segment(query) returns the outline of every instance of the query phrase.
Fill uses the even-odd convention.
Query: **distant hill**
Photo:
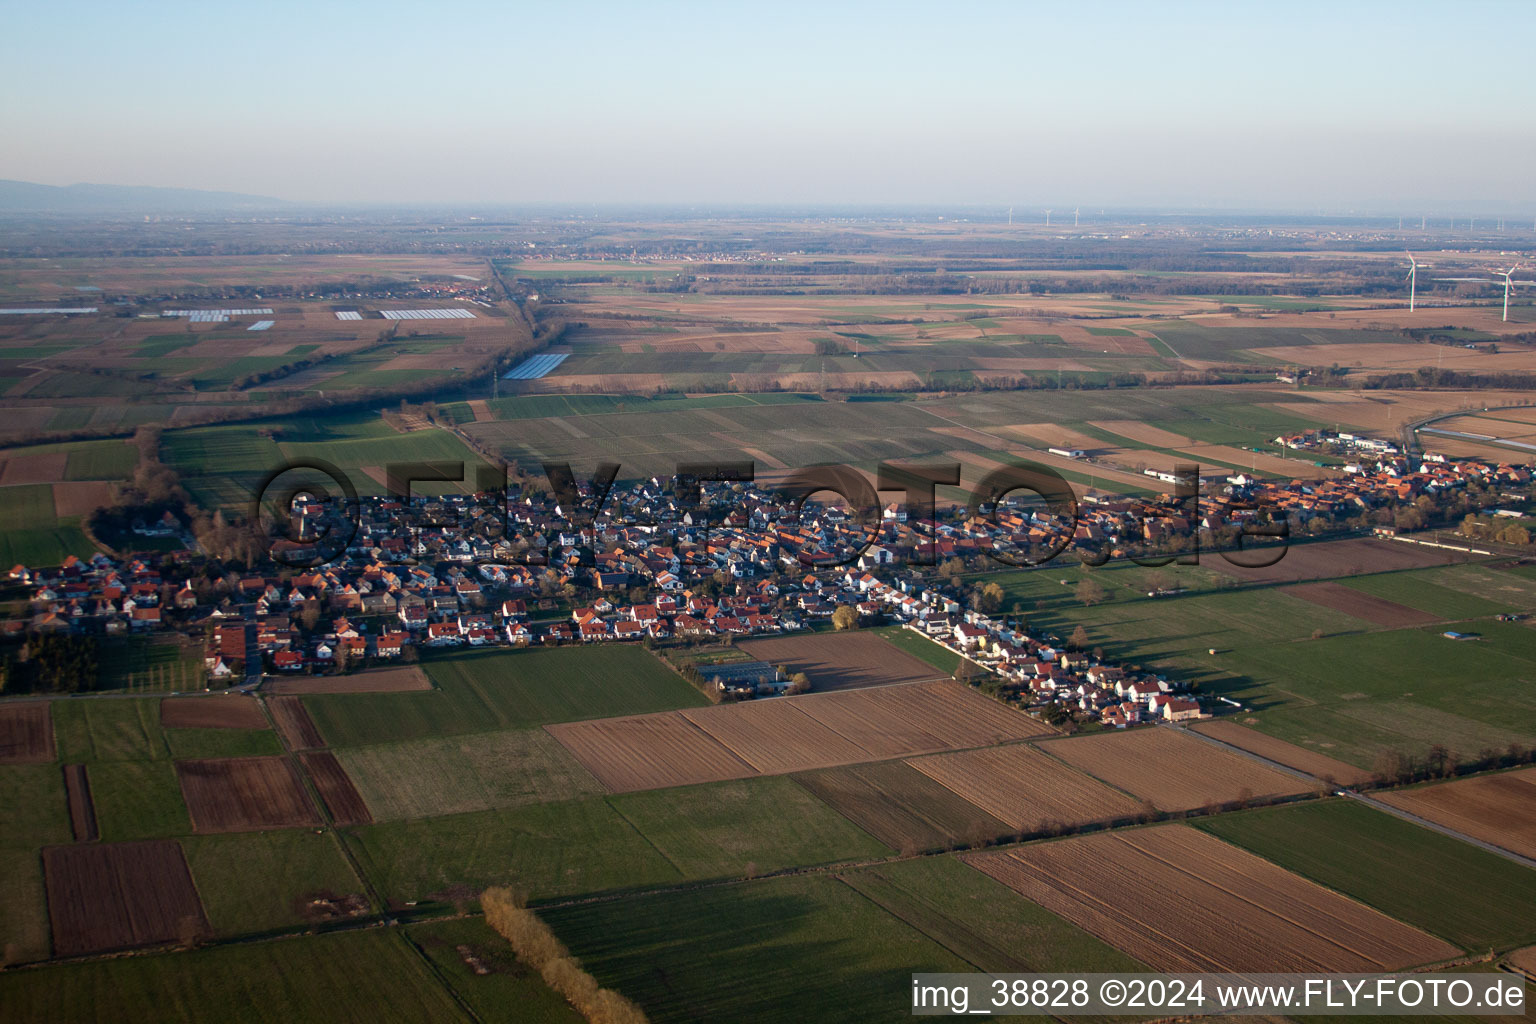
[[[237,193],[178,188],[89,184],[76,184],[63,187],[0,179],[0,213],[158,214],[250,210],[275,210],[289,207],[295,204],[275,198]]]

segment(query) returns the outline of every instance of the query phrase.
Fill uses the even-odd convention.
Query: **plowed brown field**
[[[766,700],[685,711],[545,726],[571,753],[613,792],[805,770],[986,745],[1054,733],[1050,728],[952,681],[899,685]]]
[[[327,751],[300,754],[300,759],[334,820],[337,825],[358,825],[371,823],[373,819],[368,807],[335,755]]]
[[[275,828],[319,825],[319,820],[293,767],[284,756],[179,761],[176,770],[195,833],[251,831]]]
[[[1246,799],[1304,793],[1311,788],[1306,782],[1172,729],[1159,726],[1146,726],[1129,731],[1106,733],[1052,742],[1041,749],[1096,777],[1138,797],[1152,801],[1160,810],[1181,811]]]
[[[1169,825],[1029,845],[1006,852],[962,855],[967,863],[1157,970],[1185,972],[1374,972],[1445,960],[1459,954],[1455,947],[1211,836],[1185,826]]]
[[[676,711],[546,726],[546,731],[571,752],[610,792],[623,792],[740,778],[759,774],[756,770]]]
[[[94,841],[98,836],[98,828],[85,764],[70,764],[63,767],[64,781],[73,837],[77,842]]]
[[[976,805],[1020,832],[1032,833],[1054,826],[1074,826],[1133,817],[1139,810],[1139,802],[1027,745],[1017,744],[914,759],[908,763],[970,803]]]
[[[1431,821],[1524,856],[1536,858],[1536,767],[1470,778],[1452,782],[1378,794],[1382,801]]]
[[[40,701],[0,707],[0,764],[46,763],[55,759],[56,754],[49,702]]]
[[[208,936],[211,930],[178,842],[160,841],[51,847],[42,851],[55,956],[73,956]]]
[[[1435,615],[1356,590],[1342,584],[1330,581],[1322,581],[1283,588],[1281,592],[1310,603],[1385,627],[1400,628],[1436,621]]]
[[[264,688],[267,692],[282,695],[337,693],[399,692],[431,690],[431,682],[418,666],[401,667],[373,670],[341,676],[286,677],[277,679]]]
[[[1269,736],[1229,720],[1214,720],[1196,723],[1192,726],[1194,730],[1277,763],[1344,786],[1357,786],[1371,781],[1371,773],[1320,753]]]
[[[270,698],[268,705],[277,729],[290,749],[297,750],[322,748],[327,745],[298,696],[277,696]]]
[[[186,697],[162,699],[160,705],[161,726],[171,728],[266,729],[269,723],[255,699],[243,696],[218,696],[214,697]]]

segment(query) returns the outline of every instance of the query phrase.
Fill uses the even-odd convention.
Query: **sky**
[[[1100,207],[1194,207],[1415,213],[1477,202],[1536,212],[1536,75],[1531,57],[1536,2],[930,3],[515,3],[217,4],[0,0],[0,177],[54,184],[82,182],[193,187],[322,202],[982,203]]]

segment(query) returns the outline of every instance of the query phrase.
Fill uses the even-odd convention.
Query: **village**
[[[1010,623],[964,575],[975,568],[1025,564],[1054,551],[1074,552],[1090,565],[1114,558],[1185,555],[1263,522],[1285,523],[1294,536],[1374,528],[1380,536],[1425,523],[1425,513],[1476,487],[1482,505],[1528,499],[1529,468],[1469,460],[1411,460],[1389,447],[1335,479],[1281,482],[1234,474],[1190,499],[1085,497],[1074,520],[1013,495],[983,510],[940,504],[931,523],[913,522],[900,502],[887,505],[864,524],[846,504],[794,503],[772,489],[748,483],[707,485],[692,503],[657,478],[608,492],[597,511],[564,507],[553,494],[531,491],[507,501],[504,535],[498,537],[485,495],[361,499],[347,548],[319,567],[210,576],[192,551],[118,562],[103,554],[50,569],[14,566],[10,579],[29,588],[31,618],[7,624],[8,631],[115,635],[170,631],[206,645],[205,666],[210,687],[255,686],[268,676],[343,672],[419,658],[421,649],[614,643],[678,646],[729,644],[739,637],[900,624],[959,656],[992,694],[1047,717],[1125,727],[1152,718],[1178,721],[1205,713],[1180,682],[1111,665],[1053,636],[1039,636]],[[791,680],[769,666],[713,672],[714,698],[741,699],[787,692]],[[301,537],[321,534],[336,522],[337,507],[300,496],[292,506]],[[1313,438],[1282,439],[1299,446],[1319,443]]]

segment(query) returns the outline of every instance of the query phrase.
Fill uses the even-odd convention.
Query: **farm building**
[[[776,667],[766,662],[755,661],[713,665],[699,668],[701,674],[708,682],[717,683],[725,692],[746,693],[760,693],[765,687],[772,692],[782,691],[788,683]]]

